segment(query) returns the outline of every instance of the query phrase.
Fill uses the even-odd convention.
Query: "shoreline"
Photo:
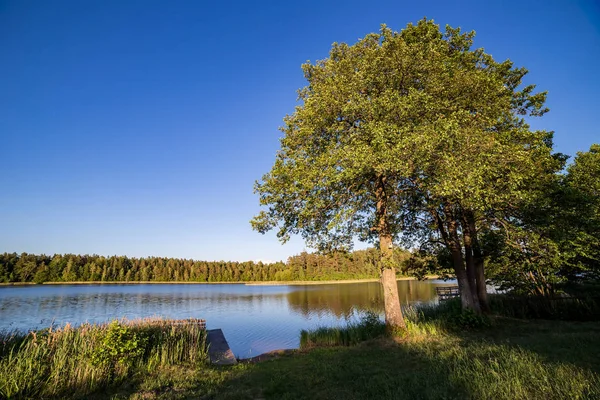
[[[378,282],[381,280],[378,278],[366,278],[362,279],[357,279],[335,280],[311,281],[265,281],[249,282],[245,282],[246,285],[251,286],[264,286],[287,285],[291,286],[296,285],[315,285],[338,284],[364,283],[373,282]],[[396,277],[396,281],[419,280],[415,277],[407,276],[400,277]],[[436,275],[429,275],[423,280],[435,280],[440,278]]]
[[[0,283],[0,287],[5,286],[32,286],[55,285],[129,285],[148,284],[152,285],[159,284],[188,285],[198,284],[207,285],[221,285],[228,284],[254,286],[275,286],[280,285],[284,286],[305,285],[347,284],[358,283],[379,282],[379,278],[365,278],[362,279],[326,280],[318,281],[314,280],[302,281],[255,281],[221,282],[194,282],[172,281],[131,281],[127,282],[119,281],[85,281],[63,282],[45,282],[41,283],[29,282],[16,282]],[[417,280],[417,277],[404,276],[395,278],[398,281]],[[439,279],[439,276],[433,275],[428,275],[424,280],[432,280]]]

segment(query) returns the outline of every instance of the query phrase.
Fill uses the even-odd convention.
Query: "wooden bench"
[[[459,289],[458,286],[445,286],[443,287],[439,286],[441,287],[436,287],[436,291],[439,299],[439,301],[444,301],[453,298],[459,297],[460,295]]]

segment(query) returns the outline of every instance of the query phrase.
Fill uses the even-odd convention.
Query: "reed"
[[[349,346],[357,344],[357,343],[385,335],[386,331],[385,323],[381,321],[378,315],[372,312],[368,312],[364,314],[359,322],[349,322],[345,327],[320,327],[314,330],[302,330],[300,336],[300,349],[304,350],[315,347],[342,346]]]
[[[137,372],[149,372],[163,366],[186,363],[200,365],[207,361],[206,334],[204,327],[194,323],[175,323],[169,320],[155,319],[138,320],[116,320],[106,324],[86,324],[76,327],[70,325],[22,334],[11,332],[0,335],[0,398],[40,398],[81,397],[100,389],[119,384]]]

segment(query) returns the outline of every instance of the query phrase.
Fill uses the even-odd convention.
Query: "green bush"
[[[449,324],[457,328],[472,329],[485,328],[491,326],[491,322],[489,318],[485,315],[475,313],[473,310],[468,309],[462,310],[458,313],[450,317]]]
[[[99,345],[93,351],[91,359],[93,365],[114,368],[118,365],[123,366],[130,366],[136,362],[144,353],[147,341],[147,338],[143,338],[133,332],[131,328],[115,320],[109,324],[104,335]]]

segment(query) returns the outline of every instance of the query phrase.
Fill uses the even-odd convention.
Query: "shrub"
[[[147,341],[146,337],[142,338],[137,334],[133,332],[131,328],[115,320],[109,324],[99,345],[93,350],[91,359],[94,366],[109,367],[111,370],[118,366],[132,366],[144,353]]]

